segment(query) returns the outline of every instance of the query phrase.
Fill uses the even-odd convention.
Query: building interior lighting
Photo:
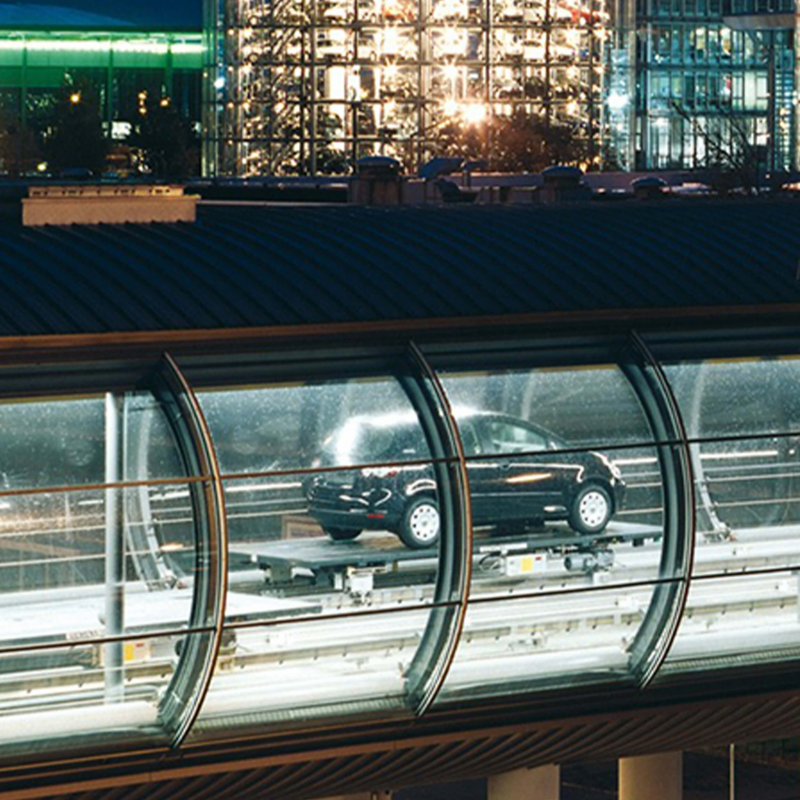
[[[238,130],[231,151],[220,136],[218,161],[236,174],[276,175],[347,171],[363,156],[380,155],[397,158],[411,171],[442,151],[443,120],[455,126],[483,126],[520,111],[556,125],[569,125],[593,142],[602,128],[604,69],[595,70],[606,36],[607,0],[553,0],[549,3],[515,3],[504,0],[318,0],[313,4],[290,0],[277,4],[264,0],[234,0],[234,10],[221,13],[215,50],[219,55],[218,70],[230,69],[231,79],[224,85],[217,79],[219,111],[221,130]],[[246,131],[239,116],[242,108],[250,108]],[[260,165],[251,157],[254,151],[264,155]]]

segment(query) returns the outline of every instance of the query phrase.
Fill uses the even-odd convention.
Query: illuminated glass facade
[[[582,147],[581,165],[588,169],[627,170],[711,168],[742,176],[796,167],[794,11],[780,5],[708,0],[549,0],[542,2],[419,0],[366,3],[353,0],[288,0],[279,4],[256,0],[208,0],[206,7],[208,37],[206,172],[214,175],[347,174],[364,155],[395,156],[411,173],[433,156],[457,154],[479,159],[496,154],[499,143],[492,138],[502,119],[518,114],[566,128]],[[453,143],[452,128],[467,133]]]
[[[201,115],[201,90],[203,55],[201,32],[153,32],[129,30],[108,31],[94,30],[23,30],[15,29],[0,29],[0,108],[11,129],[22,129],[13,147],[5,147],[3,157],[5,170],[31,171],[36,165],[35,147],[25,133],[35,134],[47,128],[57,91],[68,82],[84,81],[96,91],[107,137],[117,140],[124,139],[137,117],[145,95],[154,98],[168,97],[185,118],[199,126]]]
[[[795,58],[793,5],[789,24],[776,23],[778,9],[751,9],[745,3],[716,0],[640,0],[637,9],[637,130],[635,164],[640,169],[722,168],[735,173],[791,170],[796,164]]]
[[[287,0],[275,4],[258,0],[223,0],[205,4],[211,36],[209,75],[216,89],[210,102],[208,168],[211,173],[247,176],[347,172],[362,156],[394,156],[412,171],[442,150],[445,131],[453,125],[466,133],[472,158],[485,158],[493,152],[492,130],[497,119],[521,112],[556,126],[566,126],[584,145],[587,164],[599,164],[609,13],[605,0]]]
[[[800,364],[795,347],[724,337],[650,335],[542,341],[519,330],[515,340],[393,342],[380,347],[269,351],[183,357],[82,374],[80,388],[24,391],[7,386],[1,403],[0,548],[0,751],[7,756],[206,742],[253,730],[276,731],[365,719],[391,721],[492,698],[563,693],[640,691],[738,669],[800,658],[798,595],[800,500]]]

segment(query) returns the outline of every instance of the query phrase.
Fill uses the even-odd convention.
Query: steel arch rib
[[[640,366],[633,367],[634,374],[629,376],[634,389],[642,401],[656,435],[656,446],[662,466],[662,476],[666,478],[664,505],[668,512],[664,533],[660,573],[647,614],[631,648],[633,673],[637,675],[640,688],[644,688],[651,683],[668,654],[684,612],[691,582],[696,537],[694,483],[687,437],[676,399],[662,369],[639,334],[635,330],[630,335],[634,351],[653,375],[649,378]],[[663,470],[665,460],[671,469]],[[671,554],[667,548],[675,548]]]
[[[472,533],[470,501],[464,452],[457,426],[446,394],[437,376],[418,346],[413,341],[409,343],[410,358],[417,374],[416,385],[422,389],[420,398],[435,422],[431,431],[447,461],[445,471],[454,466],[454,481],[446,481],[452,488],[451,496],[445,499],[451,516],[443,515],[442,534],[440,540],[440,555],[434,606],[415,658],[415,662],[409,670],[411,676],[409,693],[414,703],[414,713],[419,717],[430,707],[441,689],[454,658],[466,614],[471,575]]]
[[[197,717],[210,684],[223,633],[226,596],[227,592],[228,542],[226,517],[220,472],[209,430],[196,397],[180,369],[171,356],[165,352],[157,379],[169,420],[177,439],[190,476],[204,479],[192,484],[196,518],[195,527],[198,563],[195,577],[193,598],[185,647],[159,709],[162,721],[170,734],[170,748],[177,748],[184,741]]]

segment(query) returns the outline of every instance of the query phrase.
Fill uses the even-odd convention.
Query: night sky
[[[199,28],[202,23],[202,0],[124,0],[49,0],[37,0],[33,3],[11,2],[4,0],[3,5],[14,5],[30,8],[36,6],[56,6],[72,8],[132,22],[139,25],[152,26],[181,27]]]

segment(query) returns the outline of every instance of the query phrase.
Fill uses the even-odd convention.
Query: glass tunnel
[[[567,691],[633,689],[691,680],[699,672],[800,658],[800,358],[779,342],[696,335],[691,339],[634,333],[623,338],[407,343],[355,350],[244,353],[229,357],[167,356],[145,369],[133,362],[123,381],[89,373],[80,392],[3,389],[0,404],[0,600],[0,754],[31,757],[94,748],[174,747],[244,732],[424,715],[450,705]]]

